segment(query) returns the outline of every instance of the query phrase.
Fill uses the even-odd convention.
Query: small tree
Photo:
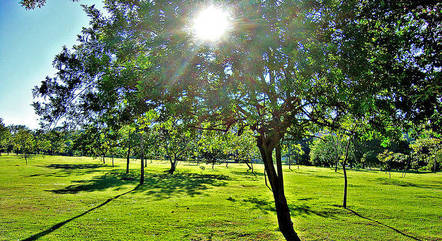
[[[441,166],[442,160],[442,142],[440,138],[430,137],[424,137],[418,139],[410,145],[413,150],[412,156],[414,160],[413,162],[417,163],[422,162],[426,165],[428,169],[434,172],[439,171]]]
[[[33,153],[35,142],[34,138],[30,130],[24,129],[20,129],[14,136],[14,145],[17,152],[23,154],[26,161],[26,165],[28,164],[28,160],[29,154]]]

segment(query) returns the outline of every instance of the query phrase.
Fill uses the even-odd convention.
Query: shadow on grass
[[[39,167],[43,167],[52,169],[56,169],[57,172],[51,173],[34,174],[27,177],[29,177],[65,177],[73,175],[83,175],[100,172],[104,172],[106,170],[101,170],[97,168],[106,167],[110,167],[109,165],[99,164],[50,164],[52,165],[42,166]]]
[[[67,170],[76,169],[93,169],[103,167],[107,167],[107,165],[99,164],[52,164],[44,167],[55,169],[63,169]]]
[[[334,213],[333,212],[321,211],[316,211],[314,210],[309,206],[305,204],[297,205],[293,204],[289,204],[290,214],[293,216],[297,216],[316,215],[325,218],[333,217]],[[241,201],[253,204],[255,208],[259,209],[265,213],[272,212],[276,212],[276,210],[274,206],[274,202],[256,198],[247,198],[249,199],[244,199]],[[231,201],[233,200],[231,199],[227,199]]]
[[[409,238],[413,239],[414,240],[422,240],[418,238],[405,233],[395,228],[382,223],[376,220],[366,217],[363,216],[355,211],[348,208],[344,208],[349,211],[355,215],[359,217],[370,221],[378,224],[385,227],[390,229],[396,232],[397,233]]]
[[[24,241],[27,241],[36,240],[46,235],[51,233],[60,228],[66,224],[93,211],[100,208],[104,206],[110,202],[116,199],[129,193],[133,192],[139,188],[139,186],[138,186],[134,188],[134,189],[118,195],[114,197],[108,199],[104,202],[99,205],[84,212],[74,217],[54,225],[48,229],[39,233],[33,235],[28,238],[24,239]]]
[[[190,196],[201,195],[203,190],[207,190],[209,186],[224,186],[228,183],[224,182],[230,178],[224,175],[216,175],[189,173],[177,173],[172,175],[168,174],[147,174],[145,177],[145,184],[140,187],[139,190],[141,192],[146,192],[147,195],[151,195],[156,197],[160,199],[169,198],[173,195],[181,193],[184,193]]]
[[[137,179],[130,176],[125,176],[119,173],[115,172],[110,172],[103,175],[95,177],[90,180],[85,180],[71,181],[76,184],[65,187],[61,189],[53,190],[49,190],[52,192],[58,194],[75,194],[82,191],[87,192],[91,192],[95,191],[104,190],[113,187],[118,187],[123,185],[136,183]]]
[[[343,177],[339,176],[330,176],[318,175],[314,175],[314,177],[328,179],[340,179]]]
[[[231,173],[236,175],[251,176],[253,177],[258,176],[262,176],[263,178],[264,174],[263,172],[258,172],[254,171],[253,173],[250,171],[247,170],[243,171],[232,171]]]
[[[137,189],[137,192],[146,192],[146,194],[159,198],[170,198],[173,194],[184,193],[190,196],[201,194],[203,193],[201,191],[208,189],[208,186],[223,186],[228,184],[224,181],[229,179],[227,176],[189,173],[177,173],[172,175],[168,174],[159,174],[147,173],[145,176],[145,183]],[[125,174],[123,171],[115,170],[96,177],[90,180],[85,180],[73,181],[75,184],[59,189],[50,191],[57,194],[73,194],[84,191],[89,192],[103,190],[114,187],[118,188],[123,185],[130,184],[137,184],[140,177],[138,173],[133,173]]]
[[[381,185],[392,185],[404,187],[410,187],[425,188],[438,189],[442,189],[440,185],[419,184],[408,182],[402,180],[398,180],[393,178],[376,178],[375,180],[379,182],[380,182]]]

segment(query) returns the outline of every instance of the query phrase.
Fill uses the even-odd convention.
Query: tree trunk
[[[339,160],[337,160],[335,164],[335,172],[337,172],[338,166],[338,164]]]
[[[176,169],[176,161],[177,163],[176,159],[174,160],[173,161],[171,157],[168,159],[170,159],[170,163],[171,165],[169,170],[168,173],[172,175],[175,171]]]
[[[126,174],[129,174],[129,170],[130,158],[130,153],[131,147],[129,144],[127,155],[126,171]]]
[[[348,183],[346,169],[345,165],[343,165],[344,181],[344,191],[343,206],[345,209],[347,206],[347,187]]]
[[[141,162],[140,180],[140,185],[143,185],[144,183],[144,140],[142,135],[141,137],[141,159],[140,164]]]
[[[290,170],[292,170],[291,167],[291,156],[289,151],[288,158],[288,165]]]
[[[26,165],[28,165],[27,155],[25,151],[24,157],[25,156]]]
[[[114,167],[114,155],[112,155],[112,167]]]
[[[272,189],[278,221],[279,228],[286,240],[291,241],[301,241],[297,234],[294,230],[292,220],[291,222],[290,212],[284,192],[282,166],[280,156],[280,148],[279,146],[276,154],[277,160],[277,166],[278,174],[276,172],[273,162],[272,154],[273,150],[277,144],[278,140],[264,139],[261,135],[257,139],[257,144],[264,162],[265,170],[268,176],[270,184]]]
[[[345,156],[342,165],[344,176],[344,189],[343,206],[345,208],[347,208],[347,191],[348,183],[346,169],[346,165],[348,157],[348,153],[351,140],[349,137],[345,152]]]

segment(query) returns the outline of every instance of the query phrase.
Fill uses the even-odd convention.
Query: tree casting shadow
[[[84,212],[74,217],[54,225],[48,229],[39,233],[33,235],[23,240],[26,241],[36,240],[48,234],[53,232],[68,223],[91,212],[97,209],[102,207],[112,201],[116,199],[129,193],[133,192],[139,188],[139,186],[138,186],[133,189],[124,193],[118,195],[114,197],[108,199],[104,202],[99,205]]]
[[[380,225],[388,228],[396,232],[397,233],[409,238],[413,239],[414,240],[420,240],[418,241],[422,240],[418,238],[405,233],[395,228],[382,223],[376,220],[366,217],[363,216],[355,211],[348,208],[344,208],[349,211],[355,215],[359,217],[370,221],[376,223]]]

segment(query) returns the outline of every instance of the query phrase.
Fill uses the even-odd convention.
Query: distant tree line
[[[0,120],[0,153],[9,153],[22,154],[26,159],[32,154],[72,156],[88,156],[100,158],[102,162],[106,164],[106,158],[141,158],[140,138],[144,138],[143,159],[158,159],[170,161],[171,166],[170,173],[175,172],[178,161],[185,161],[198,163],[203,162],[214,164],[234,162],[243,162],[249,165],[256,163],[262,163],[258,151],[255,147],[253,135],[249,130],[238,135],[238,129],[234,128],[226,133],[220,134],[215,131],[199,130],[186,130],[181,127],[179,121],[168,120],[162,123],[151,120],[150,126],[141,135],[134,126],[126,125],[116,130],[106,127],[91,126],[80,130],[70,130],[62,128],[57,128],[49,130],[32,130],[23,125],[11,125],[7,126]],[[404,133],[401,138],[388,140],[379,136],[368,139],[358,138],[350,143],[347,163],[349,168],[376,168],[387,171],[396,170],[406,171],[411,170],[417,171],[421,170],[440,171],[442,159],[442,144],[440,135],[424,128],[419,132]],[[348,140],[343,138],[335,133],[327,133],[319,132],[315,137],[305,138],[298,142],[291,141],[289,138],[283,141],[282,159],[285,165],[306,165],[338,168],[342,167],[342,160]]]

